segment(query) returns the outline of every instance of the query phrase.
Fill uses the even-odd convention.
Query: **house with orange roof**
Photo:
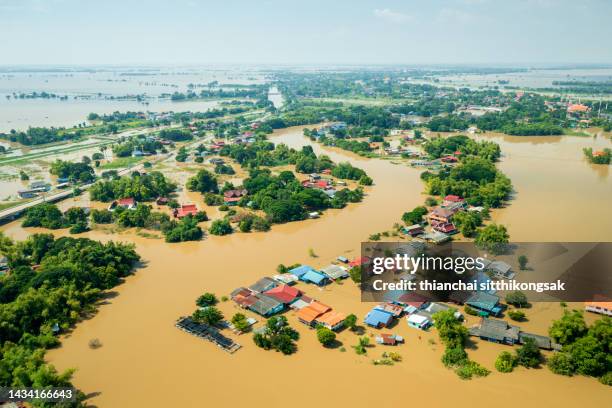
[[[298,320],[303,323],[307,325],[313,327],[316,323],[316,319],[325,313],[331,311],[331,307],[317,301],[313,301],[307,306],[299,310],[297,314]]]
[[[579,103],[580,104],[572,104],[568,105],[567,110],[568,113],[585,113],[589,111],[591,109],[587,106]]]
[[[333,311],[329,311],[320,316],[315,320],[316,324],[319,324],[331,330],[335,331],[341,329],[347,316],[343,313]]]

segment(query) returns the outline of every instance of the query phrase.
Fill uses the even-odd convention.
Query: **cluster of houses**
[[[325,136],[329,133],[334,133],[342,131],[347,129],[347,124],[344,122],[338,122],[323,126],[319,128],[313,133],[316,138],[321,138],[319,137]]]
[[[422,241],[440,244],[450,240],[452,235],[459,233],[452,220],[455,214],[460,211],[480,212],[485,209],[482,207],[468,206],[464,198],[454,195],[446,195],[439,206],[432,208],[426,216],[427,221],[431,227],[431,231],[426,231],[424,225],[418,224],[405,227],[402,230],[405,234]],[[505,277],[509,279],[512,277]]]
[[[308,296],[302,291],[290,285],[294,282],[293,277],[288,277],[283,274],[281,279],[266,277],[259,280],[249,287],[241,287],[234,290],[231,294],[232,300],[241,307],[265,317],[269,317],[288,309],[296,310],[298,320],[311,327],[322,325],[332,330],[338,330],[343,327],[347,315],[336,311],[319,301]],[[321,284],[325,278],[321,279],[312,268],[305,271],[303,275],[313,272],[318,276],[310,277],[315,284]]]
[[[368,326],[380,329],[390,327],[398,318],[405,317],[408,325],[410,327],[422,330],[426,330],[433,325],[433,315],[438,312],[450,309],[450,306],[441,303],[428,301],[425,297],[416,293],[409,292],[403,294],[393,301],[378,304],[365,316],[364,323]],[[459,319],[463,318],[460,312],[455,312],[455,316]]]
[[[176,218],[180,219],[185,217],[189,215],[194,217],[199,211],[198,207],[194,204],[189,203],[187,204],[183,204],[179,207],[173,210],[172,215]],[[127,210],[133,210],[137,208],[137,201],[133,198],[129,197],[113,201],[108,208],[109,211],[113,211],[120,207]],[[169,199],[165,197],[161,197],[156,200],[156,204],[161,206],[164,205],[168,205]]]
[[[331,170],[325,169],[321,171],[322,175],[314,173],[310,174],[308,179],[302,181],[301,183],[303,187],[307,188],[311,188],[318,189],[322,191],[331,198],[333,198],[337,191],[334,187],[334,182],[330,177],[325,178],[321,175],[331,176]]]
[[[234,290],[231,294],[231,299],[239,306],[265,317],[269,317],[288,309],[296,310],[298,320],[311,327],[320,325],[336,331],[342,327],[346,318],[346,314],[335,311],[329,306],[308,296],[302,291],[292,286],[299,281],[318,286],[324,286],[333,281],[347,278],[349,274],[346,267],[336,264],[330,264],[317,270],[307,265],[299,265],[282,274],[262,278],[249,287],[241,287]],[[361,258],[351,262],[343,257],[338,257],[339,261],[350,266],[355,266],[364,262]]]

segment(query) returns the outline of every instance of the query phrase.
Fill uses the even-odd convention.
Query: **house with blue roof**
[[[393,320],[393,314],[384,310],[374,308],[367,314],[364,320],[365,324],[369,325],[369,326],[377,328],[386,327],[390,325]]]
[[[486,316],[484,317],[491,315],[495,316],[499,316],[502,312],[502,308],[499,302],[499,297],[485,292],[476,292],[467,299],[465,303],[471,307],[478,310],[480,316]]]
[[[316,285],[321,286],[325,285],[330,282],[329,281],[328,277],[322,274],[313,270],[310,270],[303,274],[299,279],[307,283],[312,283]]]
[[[310,271],[316,272],[313,268],[307,265],[299,265],[301,266],[292,269],[288,271],[288,273],[293,275],[297,277],[297,278],[301,278],[304,274]]]

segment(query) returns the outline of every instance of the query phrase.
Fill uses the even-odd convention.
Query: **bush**
[[[517,321],[521,321],[525,320],[526,316],[525,313],[519,310],[512,310],[508,312],[508,315],[512,320]]]
[[[75,224],[69,229],[69,232],[72,234],[77,234],[85,232],[89,230],[89,228],[85,222],[79,222]]]
[[[91,218],[94,223],[101,224],[108,224],[112,223],[112,219],[113,213],[110,211],[105,209],[101,210],[93,209],[91,212]]]
[[[512,372],[517,363],[516,357],[506,351],[500,353],[495,362],[495,367],[499,372],[506,373]]]
[[[547,361],[547,364],[550,370],[554,373],[562,375],[571,376],[575,373],[575,368],[570,354],[563,352],[553,354]]]
[[[218,302],[218,300],[214,294],[212,293],[207,292],[200,296],[196,301],[197,306],[202,307],[215,306]]]
[[[359,184],[362,185],[367,186],[371,186],[373,183],[373,179],[370,177],[366,175],[363,175],[359,180]]]
[[[457,375],[462,379],[470,379],[474,376],[478,377],[482,377],[487,376],[490,372],[489,370],[477,363],[473,361],[468,361],[466,364],[460,367],[456,370]]]
[[[605,385],[612,386],[612,371],[609,371],[601,377],[599,379],[600,382]]]
[[[209,233],[213,235],[225,235],[230,234],[234,231],[233,230],[228,220],[223,219],[223,220],[214,220],[209,230]]]
[[[465,305],[464,308],[464,312],[469,315],[476,316],[478,315],[478,311],[468,305]]]
[[[212,193],[205,193],[204,196],[204,200],[206,205],[213,206],[218,206],[223,204],[223,198],[221,195]]]
[[[452,367],[464,365],[468,361],[468,357],[466,351],[461,347],[455,347],[451,348],[446,348],[441,360],[445,367]]]

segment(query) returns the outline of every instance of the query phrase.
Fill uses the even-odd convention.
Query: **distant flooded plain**
[[[315,267],[324,266],[340,254],[349,258],[358,256],[359,246],[371,233],[389,230],[405,211],[423,203],[423,187],[418,170],[387,161],[366,159],[343,151],[314,145],[315,152],[328,154],[335,162],[348,161],[366,170],[375,180],[363,202],[341,210],[329,210],[319,219],[274,226],[270,232],[211,237],[199,242],[167,244],[160,240],[140,238],[134,234],[108,235],[97,230],[83,235],[96,239],[134,242],[144,263],[101,307],[96,316],[79,324],[75,331],[62,339],[62,347],[47,353],[48,360],[60,369],[77,367],[74,383],[91,397],[90,403],[100,407],[148,406],[229,407],[246,403],[254,407],[369,406],[403,406],[413,403],[446,406],[471,407],[494,401],[497,407],[536,406],[574,407],[577,401],[594,406],[608,406],[612,400],[609,389],[591,378],[557,376],[545,368],[534,370],[519,369],[510,374],[495,373],[493,363],[498,353],[511,347],[477,341],[469,351],[470,357],[493,371],[489,377],[464,382],[439,362],[443,349],[435,332],[422,332],[408,328],[404,320],[388,331],[405,336],[406,344],[392,350],[402,354],[404,361],[391,367],[373,366],[371,360],[390,350],[379,346],[369,348],[367,356],[357,356],[351,346],[357,342],[357,335],[344,330],[338,337],[346,351],[321,348],[314,332],[298,322],[292,311],[286,314],[292,326],[301,331],[297,354],[288,357],[255,347],[250,335],[233,336],[244,348],[230,356],[213,345],[177,330],[173,325],[177,317],[193,312],[195,298],[207,290],[222,297],[238,286],[248,285],[261,277],[274,274],[277,264],[307,263]],[[603,171],[581,160],[583,145],[605,145],[609,140],[597,138],[547,140],[538,138],[516,140],[497,135],[487,136],[501,144],[504,155],[499,167],[513,180],[517,196],[507,208],[494,211],[494,219],[507,225],[514,240],[611,240],[610,217],[592,217],[612,199],[612,181]],[[361,303],[357,287],[348,281],[321,289],[300,283],[299,289],[344,313],[355,313],[361,321],[372,304]],[[528,311],[529,320],[521,326],[536,333],[545,334],[550,321],[563,313],[559,304],[540,303]],[[270,140],[298,148],[311,143],[298,127],[276,132]],[[2,227],[7,235],[21,240],[38,230],[21,228],[18,221]],[[240,310],[230,301],[219,304],[227,318]],[[88,341],[97,337],[104,346],[91,351]],[[555,206],[571,209],[570,214],[557,210]],[[310,247],[317,257],[308,256]]]

